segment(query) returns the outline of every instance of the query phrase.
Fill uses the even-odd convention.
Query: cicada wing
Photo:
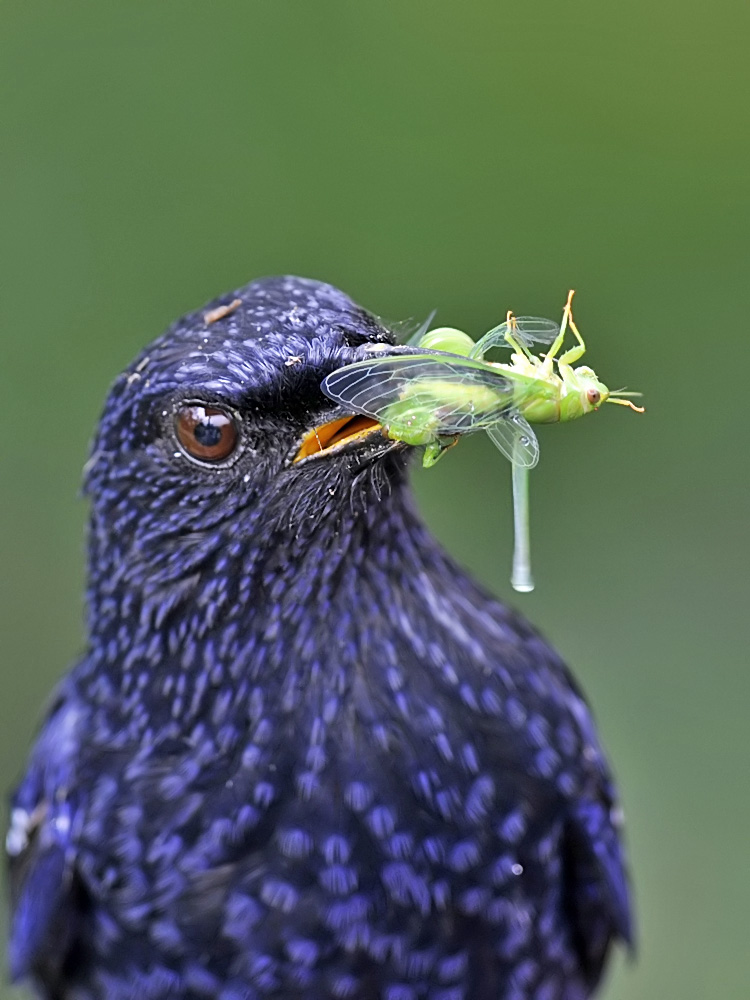
[[[322,381],[321,387],[325,394],[348,409],[387,423],[394,418],[394,404],[429,413],[431,427],[437,435],[463,434],[486,429],[512,409],[527,391],[525,385],[506,373],[468,358],[443,352],[422,350],[418,353],[406,353],[402,348],[401,353],[355,363],[336,370]]]
[[[405,346],[417,347],[423,337],[428,331],[437,312],[437,309],[433,309],[427,317],[409,338],[405,343]]]
[[[526,468],[532,468],[537,464],[539,457],[539,447],[537,438],[532,428],[523,416],[516,411],[511,411],[501,420],[486,428],[488,435],[496,446],[514,465]]]
[[[480,359],[491,349],[495,347],[503,347],[510,348],[511,346],[506,339],[506,335],[511,328],[507,321],[493,328],[481,337],[476,343],[470,353],[469,357]]]
[[[520,316],[515,318],[516,331],[526,345],[537,344],[547,345],[552,344],[560,332],[560,322],[548,318],[529,316]]]
[[[517,342],[523,346],[530,349],[534,344],[548,345],[553,343],[560,331],[560,325],[556,321],[542,317],[522,316],[513,318],[510,325],[507,321],[492,329],[479,340],[469,355],[474,358],[481,358],[491,349],[495,347],[513,348],[506,338],[509,332]]]

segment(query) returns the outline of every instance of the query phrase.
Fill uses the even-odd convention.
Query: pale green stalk
[[[511,581],[512,587],[519,592],[531,592],[534,588],[534,582],[531,574],[530,553],[529,478],[529,468],[513,463],[512,468],[512,485],[514,516],[514,548]]]

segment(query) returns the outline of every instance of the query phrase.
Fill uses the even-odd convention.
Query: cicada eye
[[[218,407],[211,407],[195,403],[183,406],[175,413],[175,433],[182,449],[188,457],[203,462],[221,462],[230,457],[237,447],[239,436],[236,420],[230,412]]]
[[[587,391],[587,398],[589,403],[593,406],[597,405],[601,400],[601,394],[599,390],[592,388]]]

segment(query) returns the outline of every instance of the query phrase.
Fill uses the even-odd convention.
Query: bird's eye
[[[237,446],[239,437],[236,421],[232,414],[223,409],[196,404],[181,406],[175,416],[175,432],[183,451],[191,458],[204,462],[220,462],[229,458]]]
[[[587,392],[587,396],[588,402],[592,405],[596,405],[600,402],[601,398],[601,394],[599,390],[595,389],[588,389]]]

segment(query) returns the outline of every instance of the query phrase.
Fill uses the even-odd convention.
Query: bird
[[[394,349],[393,329],[341,291],[317,280],[284,276],[256,280],[183,317],[144,350],[112,384],[85,468],[84,491],[91,507],[87,539],[86,638],[81,657],[56,688],[12,799],[6,843],[12,906],[8,948],[10,974],[47,1000],[532,1000],[582,1000],[596,993],[614,944],[632,945],[633,931],[620,802],[589,708],[567,666],[534,627],[469,577],[427,531],[409,491],[410,446],[388,438],[376,421],[348,412],[321,392],[321,380],[340,367]]]

